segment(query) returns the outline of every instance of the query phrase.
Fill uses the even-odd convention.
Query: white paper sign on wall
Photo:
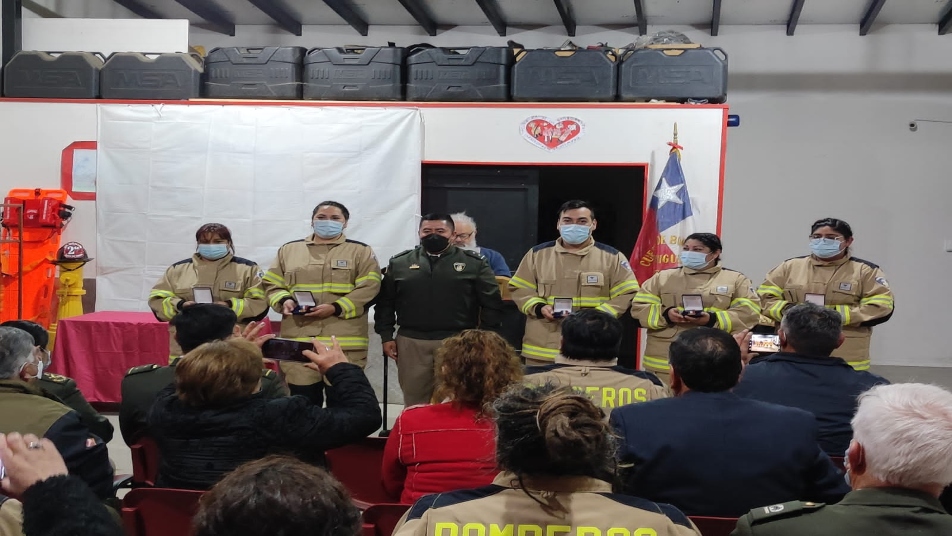
[[[577,140],[584,134],[584,124],[581,119],[573,117],[561,117],[555,120],[542,116],[531,116],[524,120],[520,127],[520,132],[525,139],[537,147],[550,151],[556,150]]]

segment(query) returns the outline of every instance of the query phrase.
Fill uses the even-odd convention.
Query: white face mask
[[[33,364],[36,366],[37,370],[36,376],[32,378],[26,378],[27,380],[37,378],[42,378],[44,367],[43,360],[38,357],[36,348],[31,355],[32,360],[30,360],[22,366],[19,372],[21,373],[29,364]]]

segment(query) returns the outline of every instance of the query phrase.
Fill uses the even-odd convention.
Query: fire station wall
[[[952,165],[952,124],[920,122],[915,133],[908,126],[913,119],[952,120],[952,63],[952,36],[937,36],[936,25],[894,25],[875,28],[868,36],[859,37],[856,25],[799,25],[795,36],[787,37],[782,26],[720,26],[720,37],[711,37],[703,28],[681,27],[694,41],[725,48],[730,55],[730,108],[743,119],[741,128],[729,129],[722,236],[726,266],[741,270],[758,284],[767,270],[787,258],[805,254],[810,222],[828,215],[849,220],[856,234],[855,254],[883,266],[898,301],[893,319],[877,328],[873,338],[874,364],[952,366],[952,346],[942,334],[947,330],[944,307],[952,298],[946,275],[952,271],[952,254],[943,250],[952,236],[952,212],[948,208],[952,185],[946,178]],[[0,107],[0,190],[31,184],[50,187],[58,184],[59,150],[74,139],[95,139],[95,110],[91,105],[61,105],[47,110],[43,125],[26,112]],[[234,39],[192,27],[190,44],[208,47],[256,44],[319,45],[429,42],[436,45],[503,44],[510,38],[529,46],[552,46],[565,40],[563,27],[528,30],[512,26],[507,37],[498,37],[490,27],[453,28],[431,38],[417,28],[371,26],[370,35],[362,38],[349,27],[309,27],[300,39],[272,27],[240,27]],[[574,42],[623,44],[633,40],[633,29],[612,30],[580,26]],[[78,218],[67,231],[67,237],[93,236],[95,223]],[[79,202],[81,212],[94,213]],[[19,118],[11,129],[10,117]]]

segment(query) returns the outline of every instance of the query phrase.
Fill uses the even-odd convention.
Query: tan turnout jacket
[[[632,297],[638,289],[638,283],[625,256],[615,249],[590,239],[587,245],[577,251],[564,249],[561,238],[555,241],[541,244],[527,252],[509,283],[512,298],[519,308],[527,317],[522,353],[527,358],[543,361],[552,361],[559,354],[561,321],[551,322],[535,313],[539,305],[554,305],[555,298],[572,298],[573,309],[594,308],[618,317],[627,311]]]
[[[751,328],[757,324],[760,316],[760,300],[754,291],[750,280],[741,273],[717,265],[700,271],[681,267],[662,270],[645,281],[633,300],[631,314],[647,331],[648,335],[643,358],[645,369],[668,373],[668,348],[677,334],[697,326],[672,324],[665,319],[664,312],[670,308],[682,308],[683,295],[701,294],[704,309],[714,321],[712,327],[733,333]]]
[[[840,260],[826,261],[810,256],[789,259],[770,271],[757,291],[762,299],[764,314],[776,321],[780,321],[787,306],[806,302],[806,294],[819,294],[824,296],[826,307],[836,310],[842,316],[845,341],[832,355],[844,359],[857,370],[867,370],[870,364],[869,350],[872,327],[888,320],[893,315],[894,297],[882,270],[873,263],[847,255]]]
[[[522,478],[531,497],[522,489],[516,476],[505,472],[497,476],[492,485],[476,490],[464,490],[426,496],[417,501],[405,515],[394,532],[394,536],[668,536],[700,536],[699,531],[684,514],[672,506],[658,504],[639,498],[611,493],[611,485],[605,481],[581,476]]]

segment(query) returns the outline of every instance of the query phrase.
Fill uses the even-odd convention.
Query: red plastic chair
[[[700,516],[689,516],[689,518],[697,527],[703,536],[729,536],[737,526],[738,518],[728,518]]]
[[[385,504],[374,504],[365,509],[362,514],[363,521],[362,530],[362,536],[391,536],[399,521],[412,505],[387,503]]]
[[[169,536],[190,534],[192,518],[197,512],[199,499],[203,496],[203,491],[156,488],[139,488],[132,490],[123,498],[121,512],[125,532],[129,536]]]
[[[326,456],[330,471],[348,490],[357,506],[397,502],[400,498],[391,496],[383,487],[381,469],[386,438],[368,437],[361,441],[338,448],[326,451]]]
[[[132,481],[131,483],[133,488],[144,487],[154,487],[157,477],[159,469],[160,454],[157,444],[151,437],[143,436],[134,444],[130,446],[133,470]]]

